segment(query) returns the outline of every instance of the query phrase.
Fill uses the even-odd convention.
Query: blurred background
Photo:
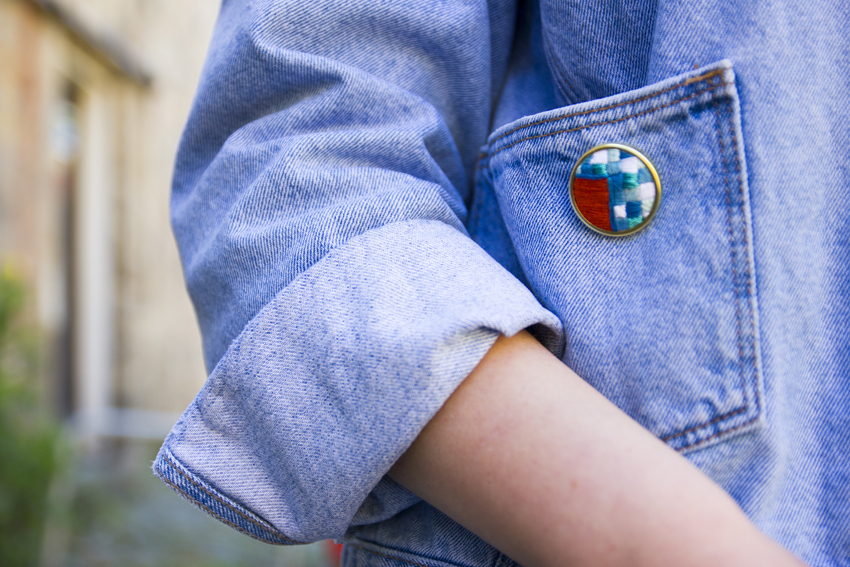
[[[207,517],[154,478],[149,467],[163,438],[205,381],[200,340],[168,221],[169,185],[174,156],[219,8],[217,0],[0,0],[0,566],[260,566],[327,567],[334,565],[336,549],[330,542],[282,549],[257,542]]]

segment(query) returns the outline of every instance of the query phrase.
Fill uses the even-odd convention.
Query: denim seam
[[[564,102],[568,104],[574,104],[581,99],[567,79],[562,63],[554,53],[550,53],[549,43],[545,42],[547,57],[551,59],[550,66],[554,71],[556,84],[563,97]],[[509,133],[504,134],[508,135]]]
[[[717,134],[726,192],[726,198],[729,232],[730,256],[732,264],[733,286],[735,297],[739,358],[739,364],[741,371],[741,386],[744,397],[744,404],[740,408],[716,417],[710,421],[689,428],[678,433],[669,435],[661,439],[665,442],[699,430],[740,414],[745,413],[749,410],[744,362],[741,302],[735,245],[731,196],[731,185],[729,179],[729,165],[725,157],[726,147],[723,142],[723,134],[721,125],[720,102],[714,92],[714,102]],[[704,443],[717,437],[740,429],[758,420],[758,411],[754,418],[737,426],[717,432],[704,439],[696,441],[677,449],[682,451]],[[739,191],[743,198],[743,181],[741,175],[740,160],[737,153],[737,142],[731,112],[729,112],[730,130],[736,161],[738,185]],[[748,278],[748,290],[751,285],[751,270],[747,262]],[[758,397],[758,388],[756,384],[755,392],[757,409],[761,409]],[[751,308],[751,318],[754,329],[754,315]]]
[[[727,68],[721,68],[699,76],[690,78],[682,82],[645,96],[616,103],[610,105],[567,114],[541,120],[528,124],[522,126],[518,126],[493,139],[490,143],[491,146],[501,139],[508,136],[513,133],[523,129],[568,118],[596,113],[637,103],[656,98],[670,91],[696,83],[707,81],[724,73]],[[724,82],[712,85],[715,87],[725,85],[730,83]],[[711,89],[705,89],[699,92],[704,92]],[[679,99],[675,102],[687,99]]]
[[[746,401],[743,406],[729,412],[723,414],[703,423],[696,425],[675,433],[670,434],[659,439],[665,442],[699,430],[724,420],[746,412],[748,408]],[[683,450],[703,442],[705,440],[700,440],[676,450]]]
[[[745,422],[731,428],[716,432],[706,438],[685,447],[677,449],[677,451],[682,451],[702,445],[718,437],[731,433],[748,426],[758,421],[758,415]]]
[[[617,123],[632,118],[643,116],[694,98],[704,93],[733,84],[726,82],[721,82],[693,93],[689,95],[650,109],[632,114],[627,115],[619,118],[556,131],[543,134],[529,136],[515,141],[498,149],[490,154],[489,159],[501,152],[525,141],[588,129],[594,127]],[[600,111],[604,109],[597,109],[592,112]],[[489,167],[490,163],[488,158],[487,167]]]
[[[174,470],[192,484],[221,504],[233,511],[250,523],[262,529],[269,529],[268,527],[263,525],[239,510],[233,507],[216,494],[194,480],[178,467],[168,454],[163,454],[165,460],[171,465]],[[276,535],[289,539],[278,532]],[[277,530],[268,530],[274,532]]]
[[[542,34],[544,51],[544,55],[548,64],[549,69],[552,73],[555,85],[565,103],[566,103],[575,98],[574,93],[567,93],[568,86],[560,68],[555,60],[555,56],[551,53],[551,49],[545,33]]]
[[[741,197],[743,206],[745,196],[742,166],[739,154],[740,150],[738,146],[738,138],[735,132],[735,126],[733,118],[733,113],[730,108],[727,113],[732,141],[738,187]],[[755,365],[757,352],[756,335],[755,305],[750,304],[750,312],[751,336],[753,352],[752,354]],[[756,365],[756,382],[754,385],[754,398],[756,406],[756,420],[761,413],[762,408],[759,390],[758,375],[758,369]],[[747,290],[754,290],[752,267],[747,256],[746,260],[747,276]],[[745,218],[744,224],[745,238],[747,227]]]
[[[232,528],[259,541],[266,543],[274,543],[250,532],[243,527],[228,520],[203,503],[187,493],[166,477],[159,477],[163,482],[201,508],[216,519],[222,522]],[[279,536],[286,540],[291,541],[283,536]]]
[[[212,498],[250,523],[259,528],[267,531],[287,541],[297,544],[301,543],[286,536],[269,525],[264,525],[231,505],[216,494],[200,484],[189,476],[174,462],[169,454],[163,452],[164,459],[173,469],[190,483]],[[260,539],[244,529],[234,525],[230,522],[214,512],[208,507],[190,496],[182,489],[176,486],[172,483],[168,483],[175,489],[214,514],[223,521],[242,532]]]
[[[478,195],[480,190],[479,185],[485,181],[483,180],[485,169],[481,167],[481,157],[480,155],[476,165],[476,169],[473,177],[474,181],[473,188],[473,197],[470,203],[470,210],[469,221],[467,225],[467,230],[472,237],[473,233],[473,228],[477,230],[480,225],[480,221],[482,214],[481,206],[475,206]]]
[[[743,344],[741,305],[741,299],[739,289],[739,277],[736,254],[735,236],[731,195],[732,190],[729,180],[729,166],[725,156],[726,147],[723,141],[723,135],[721,124],[720,104],[715,95],[714,100],[716,121],[716,127],[726,193],[727,214],[729,231],[730,254],[736,307],[738,346],[742,385],[742,390],[745,394],[745,402],[743,406],[743,411],[747,411],[749,406],[746,396],[746,378],[744,365]],[[734,140],[734,130],[730,130],[730,134]]]

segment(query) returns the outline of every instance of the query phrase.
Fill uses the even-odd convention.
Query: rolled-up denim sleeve
[[[169,434],[153,466],[157,476],[208,513],[253,537],[275,543],[296,543],[341,536],[349,525],[382,520],[416,501],[414,497],[383,476],[501,334],[510,335],[530,326],[553,352],[561,349],[561,324],[522,284],[470,240],[464,228],[470,176],[478,148],[486,138],[492,97],[507,64],[513,29],[513,2],[278,2],[225,0],[178,157],[172,196],[172,220],[189,289],[202,330],[209,380]]]

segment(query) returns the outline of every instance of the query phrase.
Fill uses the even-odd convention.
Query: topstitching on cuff
[[[169,435],[158,463],[159,475],[208,511],[256,537],[306,542],[342,536],[356,514],[360,524],[378,520],[409,505],[409,499],[397,499],[373,518],[358,512],[375,486],[501,334],[509,336],[533,325],[550,351],[564,348],[559,320],[537,302],[532,293],[459,230],[435,221],[404,221],[370,231],[337,248],[287,286],[243,330],[214,369],[201,392]],[[257,525],[222,504],[210,491],[265,522]],[[173,470],[189,471],[201,482],[188,484]]]

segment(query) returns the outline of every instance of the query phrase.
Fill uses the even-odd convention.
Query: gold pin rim
[[[605,143],[593,147],[580,156],[572,170],[569,181],[570,198],[573,209],[581,221],[589,228],[595,232],[608,236],[620,237],[632,235],[644,229],[654,217],[659,207],[662,196],[662,190],[659,175],[653,163],[641,150],[625,144],[617,143]],[[627,152],[640,160],[650,172],[655,186],[655,199],[649,215],[638,225],[623,231],[608,231],[598,227],[589,221],[582,213],[575,200],[574,189],[574,182],[579,168],[589,156],[603,149],[616,149]]]

